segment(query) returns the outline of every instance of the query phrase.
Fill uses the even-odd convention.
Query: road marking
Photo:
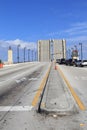
[[[81,76],[83,77],[75,76],[74,78],[75,80],[79,80],[86,81],[87,80],[87,76]]]
[[[42,80],[38,90],[32,102],[32,106],[36,107],[34,106],[36,106],[40,96],[43,89],[45,85],[47,78],[49,74],[50,68],[52,66],[50,66],[46,74]]]
[[[80,78],[84,81],[86,81],[87,80],[87,76],[83,76]]]
[[[75,78],[74,76],[75,80],[79,80],[79,77],[75,76]]]
[[[35,81],[39,79],[37,78],[30,78],[29,81],[34,81],[35,79]]]
[[[20,83],[26,80],[26,78],[24,77],[21,79],[14,80],[17,82],[15,83]]]
[[[11,111],[31,111],[33,107],[34,106],[0,106],[0,112]]]
[[[58,65],[58,69],[61,75],[65,81],[68,87],[71,92],[71,93],[73,96],[78,105],[81,110],[86,110],[86,108],[83,103],[77,95],[73,88],[72,87],[69,82],[66,78],[62,71],[59,67]]]
[[[85,126],[85,124],[81,123],[80,126]]]

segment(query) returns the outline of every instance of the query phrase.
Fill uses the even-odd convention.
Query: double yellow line
[[[71,93],[78,105],[81,111],[82,110],[86,110],[86,108],[80,99],[77,95],[76,93],[68,81],[63,73],[59,67],[58,65],[57,71],[58,70],[65,81]]]
[[[58,70],[65,81],[71,93],[78,105],[81,111],[82,110],[86,110],[86,108],[76,93],[69,82],[68,81],[67,79],[59,67],[58,65],[57,71]],[[49,68],[46,74],[42,80],[40,84],[39,89],[38,89],[36,94],[32,102],[32,106],[36,106],[38,102],[40,96],[42,92],[46,82],[48,75],[49,75],[50,67]]]
[[[46,74],[42,80],[40,84],[39,89],[38,89],[36,94],[32,102],[32,106],[34,106],[34,108],[37,104],[40,96],[46,83],[47,78],[49,74],[51,66],[50,66],[47,72],[46,73]]]

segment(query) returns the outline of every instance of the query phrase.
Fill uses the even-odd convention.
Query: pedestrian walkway
[[[48,80],[45,90],[41,105],[40,107],[42,112],[51,113],[49,114],[56,113],[62,115],[70,114],[73,113],[77,112],[77,107],[75,102],[69,90],[64,81],[60,75],[58,71],[57,69],[56,71],[55,64],[53,64],[51,68],[51,69]]]

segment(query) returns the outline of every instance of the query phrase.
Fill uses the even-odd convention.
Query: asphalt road
[[[36,72],[37,71],[41,71],[43,66],[44,66],[44,64],[36,63],[24,63],[20,64],[17,64],[10,67],[4,68],[0,70],[0,95],[4,95],[2,94],[6,92],[7,94],[7,91],[11,89],[11,88],[15,88],[12,86],[16,86],[20,83],[25,82],[23,81],[27,80],[26,76],[30,76],[29,75]]]
[[[62,70],[65,76],[68,80],[75,91],[76,93],[79,97],[83,103],[86,109],[87,109],[87,67],[79,67],[67,66],[61,65],[60,67]]]
[[[0,130],[86,130],[87,128],[87,110],[84,111],[80,110],[79,109],[79,113],[73,115],[67,116],[58,116],[54,115],[50,116],[48,115],[40,114],[36,112],[36,108],[32,106],[32,102],[37,92],[41,82],[48,69],[50,65],[50,63],[26,63],[24,64],[20,64],[12,66],[6,67],[0,70]],[[86,85],[87,81],[87,68],[78,68],[67,66],[65,66],[61,65],[60,68],[64,73],[64,74],[69,81],[73,88],[81,99],[87,109],[87,89]]]

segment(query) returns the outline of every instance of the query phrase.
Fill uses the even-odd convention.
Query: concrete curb
[[[53,109],[55,110],[49,109],[44,108],[44,110],[42,107],[40,112],[47,115],[52,115],[63,116],[75,114],[79,113],[78,108],[77,110],[76,106],[72,105],[74,106],[72,106],[68,109],[64,110]]]
[[[41,107],[41,102],[43,97],[46,85],[49,75],[51,67],[51,65],[50,65],[45,75],[40,84],[39,89],[43,90],[40,92],[40,94],[37,105],[36,104],[35,109],[39,114],[41,112],[40,105]],[[32,104],[34,107],[33,103]]]
[[[68,107],[63,108],[59,109],[61,108],[56,109],[58,108],[54,109],[56,108],[51,109],[46,107],[45,104],[46,106],[45,102],[46,104],[46,94],[48,93],[47,90],[48,92],[47,88],[48,89],[45,85],[45,91],[44,89],[45,93],[44,97],[43,102],[41,98],[41,100],[39,106],[40,104],[39,109],[39,111],[37,111],[43,114],[44,114],[48,115],[46,114],[51,115],[60,115],[58,116],[70,115],[75,114],[79,112],[78,107],[77,107],[75,102],[71,94],[70,93],[69,89],[68,88],[68,87],[65,87],[65,92],[66,91],[67,91],[67,95],[66,96],[71,98],[68,98],[72,100],[73,101],[68,101],[69,104]],[[53,68],[57,71],[57,67],[56,65],[56,70],[55,68]],[[66,84],[64,81],[65,86],[66,86]],[[42,101],[42,105],[41,103]],[[43,96],[42,97],[43,99]]]

